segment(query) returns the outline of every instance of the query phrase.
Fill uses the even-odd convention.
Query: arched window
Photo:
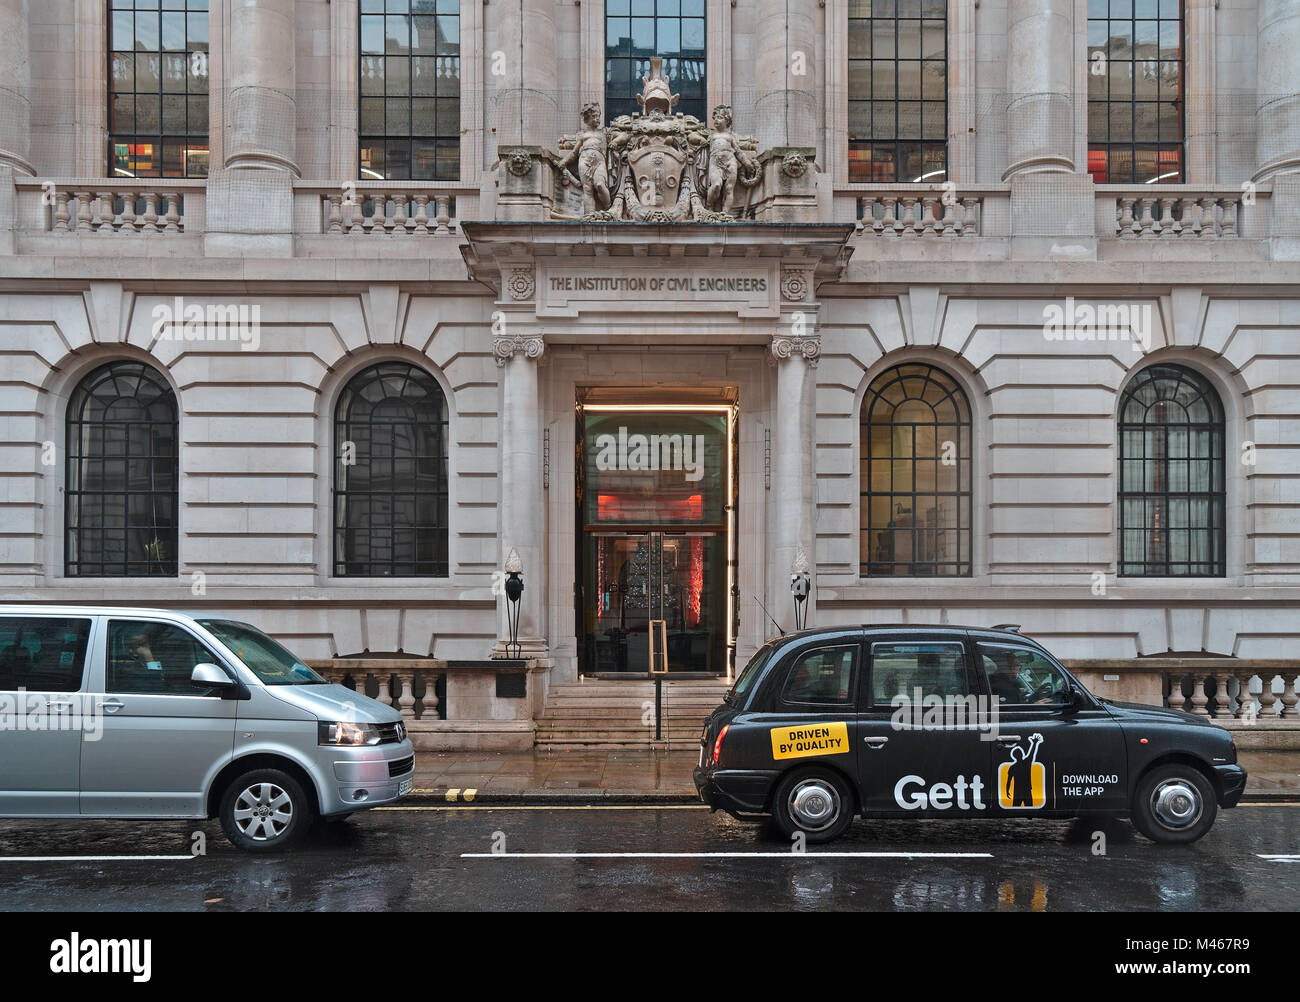
[[[1217,393],[1203,376],[1181,365],[1158,364],[1142,369],[1124,390],[1119,411],[1119,574],[1129,576],[1221,576],[1225,574],[1225,414]]]
[[[446,576],[448,572],[448,413],[443,390],[429,373],[403,362],[384,362],[365,369],[350,379],[337,404],[335,415],[334,567],[335,576]]]
[[[887,370],[873,380],[864,398],[861,414],[861,515],[860,564],[862,575],[966,576],[971,574],[971,422],[969,402],[958,384],[942,370],[926,363],[909,363]]]
[[[116,361],[95,369],[81,381],[71,395],[66,421],[65,572],[67,576],[173,576],[177,574],[178,456],[178,409],[174,392],[158,371],[142,362]]]

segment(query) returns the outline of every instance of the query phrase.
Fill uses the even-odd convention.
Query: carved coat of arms
[[[582,131],[560,138],[560,176],[564,185],[582,189],[582,211],[552,213],[557,217],[611,221],[672,222],[728,222],[749,217],[753,190],[760,178],[756,138],[732,133],[732,110],[724,104],[714,109],[711,127],[693,116],[672,111],[678,100],[662,70],[662,58],[653,57],[638,100],[642,113],[618,117],[602,128],[600,107],[592,102],[582,108]]]

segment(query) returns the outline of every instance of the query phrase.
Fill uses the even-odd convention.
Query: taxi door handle
[[[120,709],[125,705],[122,701],[114,699],[104,701],[100,704],[103,709],[109,712],[115,712]]]
[[[998,744],[1005,746],[1011,746],[1018,745],[1022,739],[1018,736],[1005,735],[996,739]]]
[[[864,742],[873,749],[880,749],[889,740],[888,737],[882,736],[868,736],[864,738]]]

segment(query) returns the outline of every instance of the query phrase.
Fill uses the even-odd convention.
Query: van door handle
[[[868,736],[863,739],[865,743],[874,750],[882,747],[889,739],[885,736]]]
[[[120,709],[125,705],[122,701],[115,699],[110,700],[105,700],[100,704],[103,709],[109,712],[115,712]]]

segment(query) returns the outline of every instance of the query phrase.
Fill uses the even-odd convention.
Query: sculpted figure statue
[[[741,168],[749,175],[756,174],[757,163],[751,152],[755,147],[755,140],[751,137],[736,136],[731,130],[733,118],[731,108],[726,105],[719,105],[713,110],[713,128],[708,137],[708,147],[706,204],[715,211],[725,211],[732,201]]]
[[[581,111],[582,130],[575,135],[563,137],[561,147],[572,147],[561,161],[567,183],[581,185],[584,195],[584,211],[588,213],[609,209],[611,202],[609,187],[607,161],[607,143],[605,130],[601,125],[601,109],[599,104],[592,102],[584,105]],[[569,170],[570,165],[576,165],[577,180]]]

